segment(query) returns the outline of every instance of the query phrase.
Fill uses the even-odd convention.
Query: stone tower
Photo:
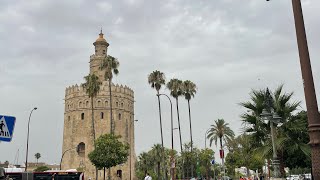
[[[85,179],[95,179],[95,168],[89,160],[88,155],[93,149],[93,142],[91,121],[91,103],[90,99],[81,85],[73,85],[65,89],[65,104],[64,121],[63,144],[62,151],[63,155],[62,166],[62,170],[71,169],[82,169],[85,173]],[[119,179],[118,175],[122,174],[122,179],[127,180],[134,179],[135,166],[134,133],[134,92],[126,86],[112,84],[111,90],[112,94],[112,109],[116,136],[121,134],[123,142],[128,142],[130,146],[130,152],[127,162],[111,169],[111,174],[112,180]],[[104,80],[104,72],[99,69],[99,67],[102,61],[107,55],[109,43],[104,39],[102,31],[101,31],[98,38],[93,44],[95,47],[95,54],[90,56],[90,73],[96,74],[102,82],[99,94],[94,100],[94,115],[96,138],[103,134],[110,133],[110,114],[109,89],[108,82]],[[98,172],[99,179],[102,179],[103,175],[103,171],[102,170]]]

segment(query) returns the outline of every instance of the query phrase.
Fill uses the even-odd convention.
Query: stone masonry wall
[[[95,169],[88,158],[88,155],[93,149],[92,125],[91,118],[91,100],[86,94],[84,89],[80,85],[75,85],[70,87],[66,88],[65,97],[64,131],[63,138],[63,147],[62,152],[66,152],[63,158],[62,165],[62,169],[74,169],[81,168],[85,169],[85,179],[91,178],[95,180]],[[115,125],[115,134],[121,135],[124,142],[128,142],[131,147],[131,167],[132,179],[134,175],[135,158],[134,141],[134,94],[132,90],[125,86],[112,84],[113,117]],[[105,133],[110,133],[110,109],[108,81],[103,81],[99,94],[94,100],[94,115],[96,134],[96,138]],[[122,165],[112,168],[112,179],[117,179],[116,174],[117,170],[122,170],[122,179],[129,180],[129,157],[128,162]],[[85,147],[83,152],[77,153],[76,148],[79,143],[84,143]],[[98,175],[102,178],[103,176],[103,171],[99,171]]]

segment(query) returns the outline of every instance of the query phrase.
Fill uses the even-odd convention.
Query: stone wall
[[[91,99],[86,94],[81,85],[75,85],[66,88],[65,97],[64,131],[63,138],[63,147],[62,152],[66,152],[62,162],[62,169],[74,169],[81,168],[85,169],[85,175],[86,179],[90,177],[95,180],[95,169],[88,158],[88,154],[93,150],[93,140],[91,114]],[[125,86],[112,84],[112,100],[113,116],[115,127],[115,135],[122,135],[122,140],[129,143],[131,147],[131,169],[132,177],[134,177],[135,156],[134,143],[134,94],[132,90]],[[110,110],[109,87],[107,81],[103,81],[99,94],[94,100],[94,115],[96,138],[105,133],[110,133]],[[129,158],[128,162],[118,167],[112,168],[112,179],[117,179],[116,174],[117,170],[122,170],[122,179],[129,179]],[[84,150],[79,153],[76,150],[77,145],[84,142]],[[103,171],[99,171],[99,177],[103,177]]]

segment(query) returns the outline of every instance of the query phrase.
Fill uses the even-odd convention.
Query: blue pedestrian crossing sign
[[[12,139],[13,132],[16,118],[11,116],[8,116],[0,115],[0,141],[5,141],[10,142]]]

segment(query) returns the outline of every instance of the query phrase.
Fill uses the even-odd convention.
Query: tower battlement
[[[77,85],[73,85],[66,88],[65,93],[65,98],[68,99],[72,97],[81,96],[86,95],[86,91],[81,85],[75,84]],[[122,94],[128,96],[129,98],[133,98],[134,96],[134,92],[132,89],[125,85],[125,86],[117,84],[112,83],[111,88],[111,92],[117,94]],[[107,81],[103,81],[100,87],[100,91],[98,95],[109,95],[109,85]]]

